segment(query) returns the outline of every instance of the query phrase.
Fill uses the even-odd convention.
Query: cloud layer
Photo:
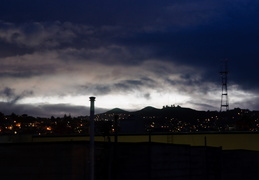
[[[259,88],[257,68],[259,64],[258,43],[259,33],[258,16],[259,4],[253,0],[223,1],[210,1],[200,0],[196,2],[190,1],[131,1],[127,0],[119,1],[108,1],[89,2],[80,0],[76,2],[68,1],[31,1],[21,4],[17,0],[12,0],[17,6],[11,5],[11,1],[5,2],[0,8],[0,14],[2,18],[0,22],[0,59],[1,63],[0,76],[1,81],[0,90],[1,107],[6,113],[12,111],[43,115],[51,106],[55,115],[73,111],[77,115],[89,114],[83,109],[89,105],[88,97],[93,95],[97,97],[97,107],[104,109],[119,107],[126,109],[138,109],[148,105],[159,107],[168,104],[178,104],[202,110],[218,110],[220,105],[221,83],[219,72],[221,68],[221,61],[227,58],[229,66],[229,86],[230,108],[238,107],[259,110],[258,95]],[[5,107],[11,104],[10,109]]]

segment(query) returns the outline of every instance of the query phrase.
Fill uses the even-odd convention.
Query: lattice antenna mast
[[[227,61],[226,59],[223,63],[223,67],[221,72],[220,70],[220,73],[222,81],[222,89],[221,100],[220,113],[224,107],[226,111],[229,110],[228,94],[228,90],[227,85],[228,77],[227,79],[228,72]]]

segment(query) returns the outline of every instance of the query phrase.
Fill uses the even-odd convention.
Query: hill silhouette
[[[117,114],[126,113],[130,113],[127,111],[119,108],[115,108],[110,110],[104,113],[108,114]]]
[[[160,113],[161,109],[158,109],[151,106],[148,106],[138,111],[136,111],[133,113],[140,114],[151,114],[149,115],[154,114]]]
[[[201,117],[204,115],[205,111],[198,111],[190,108],[186,108],[178,106],[174,107],[165,107],[161,109],[156,108],[151,106],[148,106],[144,108],[143,109],[131,112],[123,110],[119,108],[115,108],[106,112],[105,114],[128,114],[136,116],[147,116],[166,117],[173,117],[186,120],[187,121],[197,118]]]

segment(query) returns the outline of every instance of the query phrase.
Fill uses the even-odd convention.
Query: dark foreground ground
[[[95,143],[95,180],[176,180],[259,180],[259,152],[255,151],[235,150],[224,151],[220,148],[204,147],[193,147],[186,145],[178,145],[154,143]],[[1,179],[18,180],[89,180],[89,142],[53,142],[51,143],[26,143],[0,144],[0,173]]]

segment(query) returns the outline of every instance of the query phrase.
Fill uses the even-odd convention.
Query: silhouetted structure
[[[90,97],[90,180],[94,180],[94,174],[95,170],[94,172],[95,163],[94,165],[95,160],[94,155],[95,157],[94,151],[95,147],[94,142],[95,130],[94,123],[95,125],[94,120],[94,110],[95,112],[94,105],[95,97]]]
[[[227,64],[227,60],[226,60],[222,63],[224,63],[223,66],[222,71],[220,72],[222,80],[222,89],[221,100],[220,113],[222,110],[222,108],[226,108],[227,111],[229,109],[228,94],[227,82],[228,78],[227,80],[228,71]]]

